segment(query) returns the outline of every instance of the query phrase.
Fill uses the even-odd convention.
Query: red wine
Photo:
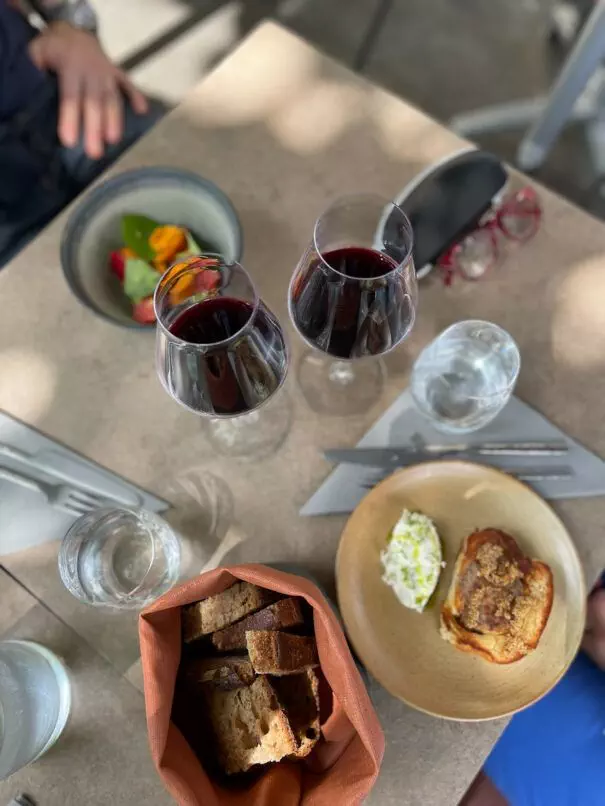
[[[218,296],[196,303],[178,315],[169,326],[170,333],[189,344],[190,348],[167,340],[161,360],[165,367],[166,382],[171,395],[190,409],[206,414],[234,415],[251,411],[267,399],[281,384],[287,369],[287,349],[281,328],[272,313],[260,302],[256,310],[247,301]]]
[[[197,303],[180,314],[170,326],[169,331],[179,338],[192,344],[204,344],[209,345],[223,341],[234,335],[244,327],[253,314],[253,308],[251,304],[245,301],[227,297],[215,297]]]
[[[407,334],[413,321],[413,310],[410,298],[406,291],[404,273],[396,271],[398,265],[388,256],[372,249],[357,247],[347,247],[324,253],[322,261],[315,256],[308,264],[300,267],[293,280],[291,292],[291,310],[294,323],[303,336],[316,347],[336,357],[349,358],[381,354],[399,342]]]
[[[348,247],[331,251],[323,255],[323,259],[335,270],[351,278],[364,279],[374,279],[390,272],[398,266],[389,256],[369,248],[355,247]]]

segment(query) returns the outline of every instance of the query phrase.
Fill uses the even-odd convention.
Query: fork
[[[0,480],[5,480],[36,492],[45,497],[49,505],[56,509],[78,517],[94,510],[108,503],[108,499],[76,487],[65,484],[53,484],[37,480],[0,466]]]

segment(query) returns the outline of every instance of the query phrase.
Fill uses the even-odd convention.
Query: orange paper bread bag
[[[248,564],[210,571],[170,591],[145,610],[140,616],[139,627],[148,732],[153,761],[166,786],[180,806],[342,806],[361,804],[376,780],[384,752],[384,736],[362,679],[349,650],[342,628],[330,605],[316,585],[304,578],[256,564]],[[268,765],[259,777],[253,777],[247,788],[226,788],[208,774],[181,733],[171,721],[175,682],[181,654],[181,607],[225,590],[240,579],[286,595],[303,597],[313,609],[314,626],[321,669],[333,695],[332,712],[322,725],[322,738],[308,758],[298,762],[287,761]]]

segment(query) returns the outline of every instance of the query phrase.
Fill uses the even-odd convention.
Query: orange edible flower
[[[162,225],[154,229],[149,238],[149,244],[156,254],[153,263],[154,267],[159,271],[163,272],[171,261],[175,258],[177,254],[183,251],[187,248],[187,243],[186,230],[180,227],[173,225]]]
[[[180,273],[184,272],[182,276],[178,277],[170,289],[169,294],[171,304],[176,305],[198,292],[205,291],[210,294],[215,293],[220,284],[220,271],[210,267],[218,266],[219,262],[216,258],[212,258],[196,256],[186,258],[179,262],[172,265],[161,281],[164,286]],[[191,270],[185,273],[187,269]]]

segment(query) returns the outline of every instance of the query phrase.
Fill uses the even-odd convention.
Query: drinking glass
[[[122,609],[140,609],[170,589],[178,579],[180,571],[180,546],[178,538],[167,523],[156,514],[140,509],[104,507],[78,518],[63,539],[59,553],[59,572],[64,585],[76,598],[91,605]]]
[[[36,760],[56,742],[65,727],[71,708],[71,687],[66,669],[54,653],[37,643],[17,640],[0,641],[0,780],[4,780],[19,769]]]
[[[316,351],[305,355],[300,365],[299,380],[302,391],[311,407],[319,411],[348,414],[366,410],[380,395],[384,379],[383,364],[375,358],[393,349],[407,337],[414,324],[417,301],[417,287],[412,255],[413,238],[411,225],[403,211],[394,203],[370,194],[343,198],[331,206],[316,221],[311,242],[296,268],[289,287],[288,300],[292,322],[306,343]]]
[[[471,320],[456,323],[444,331],[422,351],[413,368],[410,386],[412,396],[419,410],[428,417],[437,429],[450,433],[466,433],[482,428],[494,419],[511,397],[520,369],[520,354],[515,341],[505,330],[490,322]]]
[[[274,448],[285,436],[289,423],[289,408],[273,406],[268,416],[262,418],[258,411],[280,388],[286,377],[289,356],[284,334],[276,318],[259,297],[249,275],[239,263],[227,263],[221,256],[195,256],[175,264],[165,272],[155,291],[154,303],[157,320],[156,361],[158,376],[171,397],[190,411],[208,418],[210,441],[220,452],[233,455],[256,454]]]

